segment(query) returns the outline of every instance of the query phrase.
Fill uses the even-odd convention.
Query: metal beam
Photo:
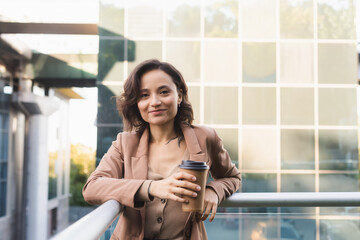
[[[92,35],[98,35],[98,24],[83,24],[61,23],[36,23],[14,22],[0,22],[0,34],[13,34],[17,33],[22,34],[69,34]]]

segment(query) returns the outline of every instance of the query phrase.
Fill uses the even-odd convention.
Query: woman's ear
[[[183,92],[181,88],[179,91],[178,89],[178,103],[179,105],[182,101],[182,98]]]

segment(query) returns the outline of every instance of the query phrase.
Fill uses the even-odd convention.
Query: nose
[[[156,94],[153,94],[151,98],[151,100],[150,105],[153,106],[157,106],[161,104],[161,102],[159,98]]]

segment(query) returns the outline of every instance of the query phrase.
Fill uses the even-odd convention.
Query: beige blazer
[[[147,178],[148,170],[148,150],[149,130],[145,130],[141,136],[136,133],[123,132],[118,134],[116,139],[103,157],[100,163],[96,169],[91,175],[87,181],[83,189],[83,195],[85,200],[91,204],[101,204],[111,199],[117,200],[124,207],[122,211],[117,225],[111,238],[113,240],[135,239],[140,240],[144,238],[145,210],[145,202],[139,202],[134,200],[135,194]],[[228,197],[240,187],[241,179],[239,171],[231,161],[228,153],[223,147],[221,139],[219,138],[214,129],[202,126],[184,126],[181,127],[190,156],[190,160],[201,161],[206,162],[210,169],[211,174],[214,180],[208,183],[207,186],[213,189],[217,194],[219,198],[219,203]],[[194,221],[190,213],[184,229],[184,239],[198,240],[203,239],[207,239],[205,228],[203,222]]]

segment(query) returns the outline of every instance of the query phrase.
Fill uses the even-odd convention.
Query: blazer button
[[[162,223],[162,219],[163,221],[162,217],[158,217],[157,220],[158,223]]]
[[[161,199],[161,203],[165,204],[166,202],[166,200],[165,199]]]

